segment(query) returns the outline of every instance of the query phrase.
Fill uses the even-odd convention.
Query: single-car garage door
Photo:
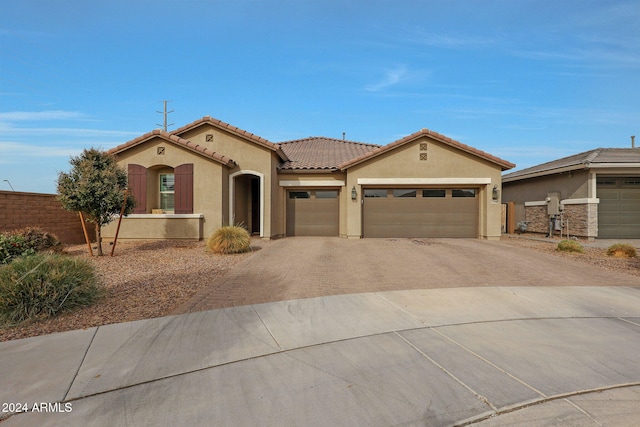
[[[597,197],[599,198],[598,211],[598,238],[640,238],[640,177],[622,177],[600,178],[597,179]]]
[[[478,190],[473,188],[457,189],[371,189],[363,190],[363,237],[436,237],[477,238],[479,215]]]
[[[287,198],[287,217],[286,232],[288,236],[338,236],[339,232],[339,190],[304,190],[288,191]]]

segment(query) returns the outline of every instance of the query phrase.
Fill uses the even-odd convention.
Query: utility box
[[[559,215],[560,213],[560,193],[558,192],[554,192],[552,193],[548,193],[546,198],[548,210],[548,214],[549,216],[554,215]]]

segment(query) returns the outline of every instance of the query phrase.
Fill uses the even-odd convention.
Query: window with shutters
[[[175,175],[173,174],[164,173],[159,175],[160,179],[160,208],[166,213],[174,213],[175,207]]]

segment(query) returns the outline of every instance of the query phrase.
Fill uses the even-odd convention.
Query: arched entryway
[[[230,175],[229,185],[230,187],[229,213],[230,223],[235,224],[241,224],[247,228],[251,234],[264,237],[264,175],[258,172],[252,171],[239,171]]]

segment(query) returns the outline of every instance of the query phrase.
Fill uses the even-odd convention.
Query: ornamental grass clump
[[[563,240],[558,243],[557,250],[559,251],[566,252],[570,252],[583,253],[584,249],[582,245],[578,242],[573,240]]]
[[[62,255],[38,255],[23,257],[14,260],[11,264],[0,267],[0,320],[9,324],[53,316],[62,312],[89,305],[103,295],[103,289],[98,280],[92,265],[86,260],[76,259]]]
[[[620,244],[615,244],[609,247],[606,252],[607,256],[612,256],[620,258],[632,258],[637,256],[637,252],[634,246],[627,244],[622,244],[618,243]]]
[[[217,229],[209,238],[207,244],[207,249],[213,253],[224,254],[235,254],[247,252],[251,250],[251,244],[249,232],[244,227],[238,226],[225,226]]]

